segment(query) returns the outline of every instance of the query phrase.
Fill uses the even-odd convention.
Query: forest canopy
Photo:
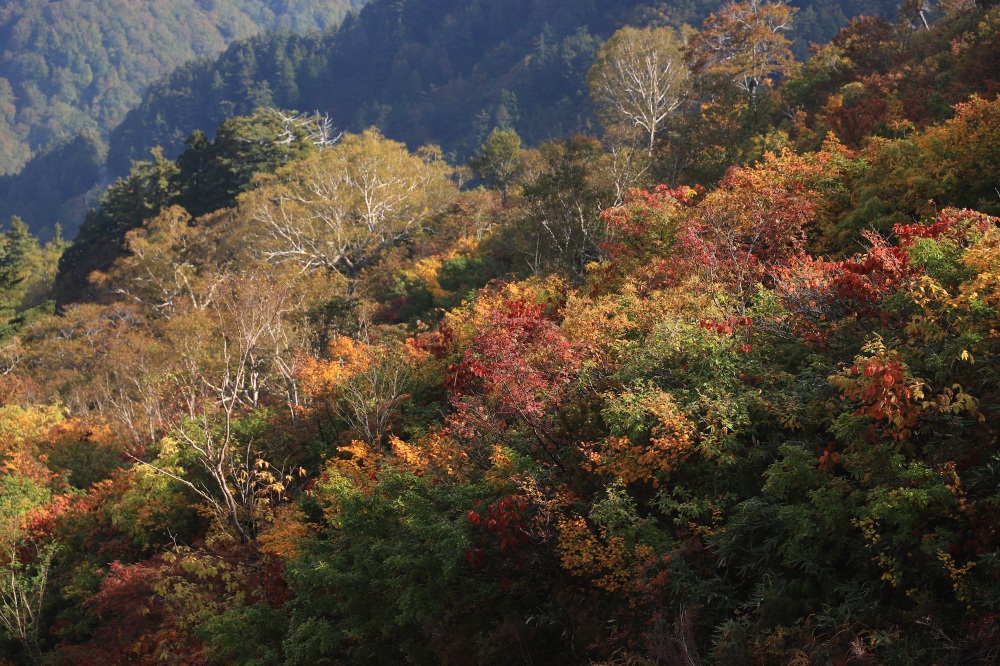
[[[0,74],[12,87],[6,131],[0,113],[0,144],[19,154],[0,181],[0,220],[17,213],[43,238],[49,238],[58,221],[71,238],[105,187],[160,145],[167,157],[177,157],[194,130],[209,135],[225,119],[270,107],[324,113],[338,129],[359,133],[371,126],[412,148],[434,143],[459,162],[471,156],[494,128],[516,130],[527,146],[579,132],[596,132],[586,79],[601,44],[624,24],[640,28],[696,26],[722,3],[716,0],[564,2],[560,0],[461,2],[454,0],[377,0],[364,10],[359,2],[302,2],[264,8],[259,0],[188,7],[193,2],[124,3],[122,8],[92,2],[72,30],[63,19],[73,15],[74,2],[63,0],[45,5],[52,12],[62,8],[54,25],[38,8],[20,21],[40,36],[26,42],[18,57],[44,63],[45,72],[59,68],[61,88],[18,71]],[[799,58],[807,57],[810,43],[825,43],[853,16],[864,13],[892,17],[896,0],[868,3],[803,0],[788,37]],[[90,35],[116,35],[122,31],[142,31],[142,35],[120,37],[126,44],[164,43],[131,56],[126,46],[117,50],[122,60],[108,61],[103,43]],[[88,75],[77,63],[107,63]],[[333,29],[344,12],[358,9],[341,28]],[[279,25],[277,32],[251,37],[259,28]],[[75,45],[80,30],[87,30],[85,44]],[[232,23],[233,27],[221,38],[215,32]],[[122,21],[103,25],[112,14]],[[21,16],[11,9],[10,22]],[[305,30],[315,24],[322,32]]]
[[[150,86],[186,63],[215,59],[228,45],[270,31],[320,34],[335,29],[349,12],[360,10],[362,0],[293,1],[247,0],[212,2],[193,0],[55,0],[26,0],[0,5],[0,162],[0,220],[19,214],[41,238],[51,239],[56,224],[62,224],[72,238],[89,207],[95,204],[109,177],[105,164],[110,133],[143,98]],[[128,162],[112,176],[124,175],[130,168]],[[150,156],[147,149],[139,159]]]
[[[109,187],[72,242],[41,243],[15,218],[0,241],[0,664],[143,664],[739,664],[987,665],[1000,659],[1000,374],[1000,197],[1000,5],[906,4],[894,18],[858,17],[801,62],[786,32],[791,6],[750,0],[718,7],[695,27],[655,41],[684,83],[652,135],[638,115],[603,113],[601,129],[532,143],[495,117],[465,164],[433,145],[409,146],[372,126],[341,133],[327,115],[270,109],[224,119],[211,134],[191,132],[176,157],[157,149]],[[614,82],[601,74],[618,45],[646,28],[617,26],[590,78],[598,100]]]

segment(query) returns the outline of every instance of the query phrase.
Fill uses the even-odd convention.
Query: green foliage
[[[51,498],[51,491],[37,479],[14,473],[8,473],[0,481],[0,488],[3,492],[0,496],[0,520],[10,534],[16,533],[15,528],[24,515],[33,509],[44,505]]]
[[[610,26],[650,21],[658,6],[641,0],[622,0],[567,5],[545,0],[517,0],[514,4],[442,2],[435,0],[379,1],[371,3],[338,30],[321,39],[276,36],[234,44],[216,63],[200,62],[179,69],[167,81],[152,87],[139,109],[129,115],[112,136],[109,161],[114,171],[123,172],[130,160],[142,158],[153,145],[163,146],[169,156],[181,151],[181,139],[197,129],[207,131],[229,115],[248,114],[261,105],[305,109],[324,109],[337,127],[357,132],[372,126],[412,146],[434,143],[463,159],[473,154],[493,128],[516,130],[529,146],[590,129],[586,79],[601,39],[615,31]],[[699,0],[672,6],[668,21],[674,27],[697,23],[716,7],[717,3]],[[874,11],[869,4],[856,3],[848,10],[826,5],[816,11],[827,20],[823,33],[842,24],[843,17]],[[329,72],[336,72],[337,86],[325,84]],[[878,8],[889,14],[893,8],[881,4]]]
[[[894,224],[907,224],[929,218],[942,206],[977,209],[990,214],[1000,213],[1000,200],[990,179],[1000,164],[996,131],[1000,109],[997,103],[974,96],[968,101],[955,107],[955,117],[943,124],[907,139],[873,141],[862,153],[853,180],[856,202],[842,219],[837,230],[838,242],[843,243],[863,229],[873,228],[884,234],[890,233]]]
[[[20,218],[14,217],[11,221],[11,229],[4,233],[3,255],[0,259],[0,291],[4,296],[4,302],[0,304],[0,318],[9,321],[16,313],[20,304],[20,288],[25,279],[31,254],[38,252],[37,242],[30,234],[27,227]],[[0,338],[9,336],[9,332],[6,326],[0,334]]]
[[[188,541],[197,533],[200,523],[197,513],[186,494],[166,477],[147,471],[139,471],[131,484],[108,510],[110,521],[140,549],[155,552],[163,549],[175,540]]]
[[[536,273],[557,270],[580,275],[587,264],[598,257],[598,247],[603,239],[603,230],[599,220],[600,212],[614,202],[613,184],[607,181],[598,166],[606,158],[601,144],[592,137],[577,135],[564,140],[547,143],[539,149],[537,170],[526,177],[522,189],[524,202],[517,225],[520,242],[515,246],[529,267]]]
[[[516,182],[524,167],[524,159],[521,148],[521,139],[514,130],[505,130],[497,128],[492,131],[487,141],[483,143],[478,152],[470,161],[470,165],[480,179],[490,187],[500,191],[502,198],[502,204],[506,207],[509,188]]]
[[[209,663],[228,664],[243,666],[268,666],[283,662],[282,641],[287,631],[287,620],[283,613],[264,603],[248,606],[236,605],[222,614],[208,619],[198,627],[198,635],[207,644]]]
[[[55,268],[66,246],[59,235],[43,248],[39,247],[38,240],[30,232],[27,225],[19,218],[13,217],[10,223],[10,228],[0,236],[0,340],[9,338],[51,307],[47,299],[55,277]]]
[[[471,544],[470,526],[463,509],[471,505],[476,489],[434,488],[408,476],[387,471],[370,495],[362,495],[332,478],[328,487],[334,492],[339,511],[335,534],[330,542],[318,542],[290,567],[291,580],[301,594],[293,606],[290,632],[284,646],[290,663],[307,663],[344,653],[354,662],[375,663],[403,658],[420,664],[432,660],[431,641],[436,634],[446,641],[449,627],[476,620],[456,611],[456,601],[471,611],[476,606],[464,557]]]
[[[65,303],[80,300],[88,293],[90,275],[95,271],[106,271],[121,252],[128,232],[141,226],[144,221],[154,216],[173,200],[177,193],[174,183],[177,173],[177,165],[163,157],[162,151],[153,151],[153,161],[136,163],[127,178],[120,179],[109,188],[102,201],[101,207],[88,213],[76,241],[61,257],[59,272],[54,285],[58,302]]]
[[[253,116],[225,119],[217,129],[214,138],[210,141],[197,129],[185,142],[186,150],[177,159],[177,186],[179,194],[176,201],[195,217],[233,206],[237,196],[249,188],[252,178],[257,174],[273,172],[288,162],[305,157],[315,146],[309,140],[305,124],[293,114],[259,112]]]
[[[995,425],[1000,408],[1000,225],[987,189],[996,170],[997,101],[972,96],[939,126],[906,125],[897,111],[848,126],[851,113],[917,52],[959,55],[991,31],[990,10],[955,6],[943,24],[909,35],[880,21],[856,23],[789,89],[750,90],[752,58],[703,59],[692,105],[670,124],[650,155],[610,131],[605,142],[581,135],[522,150],[514,128],[531,109],[514,75],[470,131],[484,161],[492,149],[521,163],[504,204],[494,192],[454,188],[455,171],[435,148],[413,152],[372,128],[329,145],[318,117],[270,112],[225,122],[212,140],[194,133],[177,163],[156,155],[111,189],[61,278],[90,279],[90,301],[18,325],[0,349],[0,521],[16,547],[0,563],[35,600],[47,543],[63,545],[31,632],[5,633],[4,649],[54,663],[109,663],[123,654],[140,663],[866,663],[994,663],[999,652],[1000,457]],[[667,18],[623,2],[604,5],[520,4],[558,18],[532,48],[575,69],[594,45],[587,31],[559,38],[586,16],[636,16],[660,26]],[[53,258],[16,222],[2,238],[0,273],[12,318],[40,299]],[[378,3],[338,34],[360,39],[373,16],[398,44],[443,32],[406,12],[426,5]],[[439,23],[483,28],[469,33],[485,53],[521,19],[475,2]],[[374,31],[365,37],[371,60],[400,64],[388,77],[401,89],[423,85]],[[652,186],[651,173],[685,177],[726,169],[706,188]],[[693,42],[732,37],[722,29],[754,3],[728,7]],[[383,123],[400,122],[390,104],[366,108]],[[99,258],[102,236],[116,244]],[[875,62],[894,48],[900,61]],[[802,105],[792,122],[785,103]]]

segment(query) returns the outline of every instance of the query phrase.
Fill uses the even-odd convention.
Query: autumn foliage
[[[91,296],[56,312],[12,307],[0,348],[0,649],[14,663],[884,664],[993,663],[1000,654],[997,419],[1000,408],[1000,231],[995,197],[1000,100],[966,94],[975,65],[969,51],[996,23],[997,9],[972,8],[980,32],[961,31],[961,11],[903,42],[904,31],[876,19],[856,22],[800,69],[791,66],[782,33],[789,8],[745,2],[717,12],[691,44],[691,95],[641,164],[626,164],[616,138],[575,137],[535,150],[508,141],[518,168],[490,187],[456,193],[454,174],[435,149],[413,153],[371,131],[262,175],[231,207],[196,217],[179,205],[136,211],[142,224],[122,232],[120,254],[88,284]],[[917,59],[937,42],[953,60],[938,93],[955,98],[946,120],[904,105],[921,96],[903,72],[929,84],[948,58]],[[363,216],[363,173],[399,177],[382,213]],[[745,133],[723,146],[702,121],[718,112]],[[686,174],[711,172],[713,160],[730,160],[714,180],[688,183]],[[702,153],[680,156],[681,139],[697,136]],[[741,49],[756,40],[770,51],[755,59]],[[128,209],[118,189],[103,204]]]

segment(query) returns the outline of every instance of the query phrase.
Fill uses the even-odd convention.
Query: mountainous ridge
[[[15,173],[26,151],[37,152],[72,138],[86,128],[105,135],[140,98],[148,86],[186,61],[215,56],[230,43],[279,26],[300,31],[333,29],[348,12],[359,8],[361,4],[352,0],[329,2],[282,2],[263,0],[227,0],[208,2],[185,0],[126,2],[122,0],[62,0],[50,1],[28,0],[0,6],[0,102],[0,136],[17,141],[0,143],[0,175]]]
[[[672,3],[625,0],[598,3],[539,0],[500,4],[479,1],[471,3],[413,0],[399,3],[379,0],[363,10],[339,31],[308,35],[280,32],[234,43],[220,58],[189,62],[153,84],[138,105],[111,134],[108,154],[97,140],[73,144],[76,148],[97,147],[97,151],[64,161],[51,159],[43,169],[67,170],[68,165],[107,161],[111,178],[127,173],[132,161],[148,159],[152,146],[161,145],[169,158],[178,155],[188,134],[197,129],[209,134],[227,116],[252,114],[260,105],[327,113],[340,129],[360,131],[372,125],[413,147],[428,143],[439,144],[458,161],[468,158],[494,126],[515,127],[530,146],[551,138],[594,129],[584,80],[599,42],[624,23],[696,24],[721,3],[715,0],[688,0]],[[36,180],[9,178],[0,181],[0,214],[19,214],[45,238],[59,221],[71,237],[84,213],[86,188],[68,191],[40,186]],[[875,6],[813,0],[800,3],[796,47],[801,57],[810,42],[828,40],[848,17],[862,11],[891,14],[895,1],[885,0]],[[85,183],[86,174],[64,173],[48,182]]]
[[[320,33],[335,28],[345,15],[361,7],[361,0],[220,0],[206,3],[196,0],[87,0],[5,2],[0,9],[0,163],[0,218],[18,214],[42,237],[51,238],[55,224],[62,222],[71,236],[94,198],[86,198],[97,182],[108,182],[104,166],[108,135],[131,108],[140,102],[148,86],[188,61],[214,58],[230,43],[270,30]]]
[[[598,3],[567,3],[550,0],[519,1],[499,7],[488,2],[463,3],[410,0],[402,3],[372,2],[339,30],[310,45],[317,57],[299,74],[296,64],[290,69],[303,79],[290,86],[279,78],[290,73],[279,50],[258,41],[265,62],[249,80],[266,83],[274,106],[328,113],[340,128],[358,132],[371,124],[412,147],[433,142],[465,159],[496,124],[514,127],[530,145],[592,127],[584,81],[597,45],[623,23],[697,24],[721,3],[710,0],[670,3],[626,0]],[[152,145],[162,145],[168,155],[177,155],[186,130],[208,131],[222,120],[227,107],[251,114],[260,89],[226,77],[238,64],[246,66],[244,49],[178,72],[151,89],[143,103],[128,116],[112,137],[109,162],[117,173],[133,159],[143,159]],[[861,14],[890,15],[896,3],[831,3],[822,1],[800,4],[804,20],[800,32],[793,32],[803,53],[811,38],[826,42],[849,17]],[[229,107],[216,96],[219,74],[228,85]],[[198,102],[184,108],[168,101],[174,95],[190,96]],[[825,26],[817,24],[816,15],[826,18]],[[317,63],[325,61],[325,71],[317,72]]]
[[[0,657],[3,666],[112,663],[216,665],[411,664],[602,666],[825,664],[969,666],[1000,660],[1000,197],[1000,5],[950,1],[925,20],[912,2],[895,18],[856,18],[799,67],[790,59],[787,4],[749,0],[723,8],[683,45],[665,28],[621,30],[598,47],[597,74],[655,59],[668,75],[685,62],[684,98],[652,132],[636,131],[632,110],[610,105],[629,91],[612,77],[599,77],[602,130],[523,145],[511,97],[467,167],[432,148],[414,149],[372,128],[336,137],[323,115],[260,111],[190,135],[176,161],[156,150],[110,187],[73,242],[40,244],[19,221],[0,234]]]

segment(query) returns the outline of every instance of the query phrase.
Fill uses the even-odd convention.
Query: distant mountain
[[[592,121],[584,80],[599,42],[625,23],[696,24],[723,3],[718,0],[678,0],[669,3],[644,0],[473,0],[373,0],[355,17],[348,19],[337,32],[318,38],[274,35],[234,44],[216,62],[200,61],[183,67],[150,89],[143,101],[111,135],[109,166],[122,174],[132,160],[148,158],[150,147],[160,145],[170,157],[180,152],[184,138],[193,130],[209,131],[228,115],[250,113],[261,104],[328,113],[339,127],[356,131],[375,124],[387,135],[415,146],[431,141],[465,158],[495,126],[513,126],[529,144],[589,128]],[[829,0],[800,0],[796,32],[798,54],[805,56],[810,42],[826,43],[851,16],[863,13],[887,15],[895,11],[896,0],[833,2]]]
[[[576,132],[594,131],[585,79],[599,43],[624,24],[698,25],[722,0],[399,0],[373,0],[334,31],[300,34],[283,29],[235,41],[216,59],[193,59],[150,86],[143,98],[110,135],[105,177],[126,175],[133,161],[149,159],[152,147],[163,146],[165,157],[174,158],[183,150],[185,140],[195,129],[210,134],[225,118],[250,114],[263,105],[326,114],[339,129],[359,131],[374,124],[386,135],[414,147],[435,142],[456,160],[465,160],[495,127],[513,127],[529,145]],[[39,236],[49,238],[54,222],[63,222],[67,236],[72,237],[87,205],[85,195],[98,180],[98,169],[89,168],[82,177],[76,167],[106,161],[100,136],[61,145],[59,156],[43,157],[27,171],[47,177],[0,179],[0,220],[13,213],[22,216]],[[804,57],[811,42],[826,43],[850,17],[862,13],[892,15],[897,0],[860,1],[794,0],[798,8],[795,31],[797,53]],[[314,4],[302,0],[274,16],[309,16],[301,7],[322,6],[330,13],[329,24],[362,0]],[[222,13],[224,3],[200,1],[191,17]],[[71,183],[78,189],[63,191],[48,185]],[[53,113],[68,105],[42,105]],[[109,122],[121,111],[104,111]],[[139,98],[130,97],[119,109],[132,105]],[[165,62],[157,47],[149,49]]]
[[[77,136],[82,130],[93,130],[106,135],[141,98],[147,86],[189,60],[215,56],[234,40],[246,38],[266,30],[284,27],[295,31],[329,30],[337,26],[347,12],[360,8],[363,0],[7,0],[0,4],[0,175],[16,173],[32,155]]]
[[[184,63],[199,59],[207,65],[234,40],[248,39],[264,31],[330,32],[348,13],[360,9],[366,0],[18,0],[0,0],[0,223],[16,213],[43,239],[51,238],[56,223],[62,223],[71,236],[93,200],[94,186],[109,175],[104,166],[107,135],[142,98],[147,87]]]

